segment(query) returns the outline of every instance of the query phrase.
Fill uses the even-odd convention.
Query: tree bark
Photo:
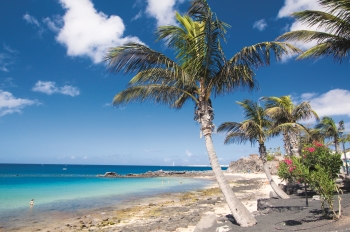
[[[234,193],[224,176],[216,155],[212,141],[211,132],[204,131],[204,136],[207,150],[211,165],[217,181],[229,207],[234,218],[239,225],[243,227],[247,227],[255,225],[257,223],[255,219],[245,206],[243,205]]]
[[[297,157],[300,157],[299,150],[299,145],[298,136],[294,131],[290,131],[290,138],[291,150],[293,151],[293,155]]]
[[[287,156],[291,156],[292,155],[291,151],[290,140],[289,136],[287,132],[283,132],[283,136],[284,146],[285,151],[287,155]]]
[[[214,128],[212,121],[214,117],[213,109],[211,105],[211,101],[204,98],[204,96],[201,96],[195,110],[196,117],[201,126],[201,129],[205,139],[205,143],[212,169],[219,186],[224,196],[232,214],[232,215],[238,224],[243,227],[247,227],[255,225],[257,223],[255,219],[245,206],[243,205],[234,193],[232,189],[225,178],[220,165],[219,164],[214,147],[211,136],[212,132]]]
[[[271,175],[270,170],[268,166],[267,161],[266,148],[264,144],[260,144],[259,147],[259,149],[260,157],[263,163],[263,168],[267,178],[269,182],[271,187],[278,196],[283,199],[289,199],[290,197],[281,189],[280,189],[274,181]]]

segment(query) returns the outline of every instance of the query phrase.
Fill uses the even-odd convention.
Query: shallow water
[[[79,210],[84,210],[114,206],[123,202],[142,197],[147,197],[169,192],[182,192],[192,190],[200,189],[213,182],[207,180],[188,178],[98,178],[90,172],[66,172],[70,167],[65,170],[60,167],[55,169],[51,169],[51,173],[38,171],[36,172],[25,170],[13,172],[13,170],[5,174],[3,168],[0,174],[0,222],[6,222],[16,220],[25,220],[39,214],[46,213],[50,214],[55,213],[73,212]],[[29,203],[32,198],[35,203],[34,207],[30,207]],[[111,170],[108,167],[107,171]]]

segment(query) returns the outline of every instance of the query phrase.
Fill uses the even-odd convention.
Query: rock
[[[199,222],[196,226],[194,230],[194,232],[211,232],[216,231],[217,226],[216,215],[214,214],[207,214],[203,216]]]
[[[120,176],[115,172],[106,172],[104,175],[104,177],[115,177]]]
[[[227,170],[227,172],[231,173],[235,173],[250,172],[250,173],[259,172],[263,171],[263,166],[262,162],[259,158],[259,156],[255,154],[252,154],[248,156],[250,157],[244,158],[242,158],[236,161],[232,161],[229,166]]]
[[[153,203],[149,203],[149,206],[155,206],[157,205]]]

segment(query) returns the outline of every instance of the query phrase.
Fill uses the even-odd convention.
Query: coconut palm
[[[325,12],[321,11],[306,10],[304,11],[293,13],[292,16],[309,27],[314,26],[324,30],[324,32],[307,30],[299,30],[285,33],[277,38],[278,40],[309,42],[315,41],[318,44],[303,52],[297,59],[312,58],[318,58],[324,56],[331,56],[336,61],[341,62],[349,57],[348,56],[350,45],[350,0],[318,0],[319,4],[327,10]]]
[[[285,43],[275,42],[265,42],[244,48],[231,58],[227,59],[221,47],[220,40],[225,40],[224,35],[228,26],[227,24],[217,19],[205,0],[193,0],[187,16],[175,15],[180,26],[163,26],[157,30],[158,40],[163,39],[168,47],[174,49],[176,54],[176,62],[163,54],[153,50],[143,44],[129,43],[109,50],[106,56],[109,70],[116,73],[122,72],[125,74],[136,73],[125,90],[117,94],[112,101],[114,105],[127,104],[125,103],[151,101],[168,105],[174,108],[181,108],[186,102],[191,101],[195,103],[195,118],[201,126],[201,131],[204,136],[206,146],[211,165],[217,181],[225,197],[233,216],[238,224],[245,227],[254,225],[256,220],[234,194],[223,174],[215,152],[211,137],[214,126],[213,122],[214,114],[211,99],[217,95],[228,93],[240,88],[253,89],[255,85],[253,68],[270,65],[270,54],[274,53],[277,60],[280,60],[282,55],[299,52],[297,48]]]
[[[334,121],[331,117],[326,116],[324,117],[323,117],[319,123],[315,125],[315,129],[323,136],[323,138],[330,140],[333,142],[335,147],[335,151],[340,153],[342,152],[340,147],[339,144],[340,140],[339,135],[338,128]]]
[[[253,145],[258,142],[259,148],[260,158],[263,163],[263,168],[269,182],[272,188],[278,196],[284,199],[291,198],[277,186],[272,177],[268,166],[267,159],[267,154],[265,145],[265,141],[270,137],[269,131],[272,124],[265,112],[263,108],[258,105],[257,103],[250,100],[245,100],[241,102],[236,102],[243,108],[245,120],[239,123],[235,122],[226,122],[220,125],[217,130],[219,132],[226,132],[226,135],[224,143],[226,144],[235,143],[244,143],[248,141]]]
[[[272,129],[274,133],[282,133],[284,142],[284,145],[287,155],[291,156],[294,152],[294,155],[299,156],[299,145],[298,134],[300,137],[302,131],[308,132],[307,128],[302,125],[297,121],[309,119],[314,117],[319,120],[317,113],[313,110],[308,102],[303,102],[297,105],[294,104],[290,96],[285,96],[277,97],[271,96],[273,97],[263,97],[262,99],[265,103],[266,113],[273,121]]]

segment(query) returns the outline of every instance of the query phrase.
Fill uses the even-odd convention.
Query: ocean
[[[211,170],[211,167],[169,166],[145,166],[111,165],[78,165],[34,164],[0,164],[0,221],[6,221],[15,216],[18,218],[27,217],[24,215],[32,214],[34,208],[36,213],[43,213],[53,211],[70,212],[77,210],[91,209],[109,207],[128,201],[142,197],[149,197],[168,192],[182,192],[199,189],[211,183],[213,181],[193,178],[176,178],[172,177],[160,178],[101,178],[96,175],[108,172],[115,172],[122,175],[131,173],[136,174],[144,173],[148,171],[202,171]],[[32,198],[35,203],[34,207],[30,207],[29,203]]]

